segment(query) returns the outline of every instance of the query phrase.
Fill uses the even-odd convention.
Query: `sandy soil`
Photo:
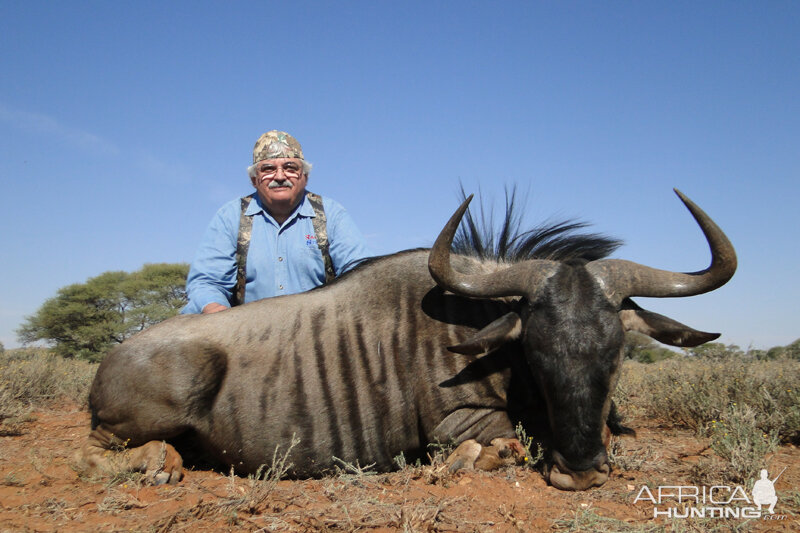
[[[653,420],[629,420],[639,436],[616,442],[616,453],[627,469],[616,468],[606,486],[581,493],[565,493],[548,486],[537,472],[521,466],[491,473],[469,472],[448,475],[441,467],[410,468],[388,475],[340,475],[319,480],[281,481],[260,499],[257,489],[268,492],[265,482],[252,489],[253,481],[208,470],[190,470],[178,486],[148,486],[139,475],[113,481],[80,479],[71,467],[71,456],[89,429],[89,413],[68,405],[55,410],[39,411],[13,435],[0,436],[0,531],[154,531],[493,531],[502,532],[555,530],[576,531],[728,531],[732,529],[762,531],[800,532],[800,449],[784,446],[771,460],[770,473],[789,467],[776,484],[779,500],[775,514],[784,516],[784,520],[721,520],[653,519],[653,505],[648,502],[633,502],[642,485],[692,485],[687,477],[694,463],[711,454],[706,443],[683,430],[661,427]]]

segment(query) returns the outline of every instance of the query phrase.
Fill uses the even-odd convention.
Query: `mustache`
[[[278,180],[276,179],[271,181],[268,185],[269,189],[281,187],[286,187],[293,188],[294,186],[292,182],[288,179]]]

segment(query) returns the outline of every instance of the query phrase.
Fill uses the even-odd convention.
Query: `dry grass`
[[[97,365],[81,361],[63,359],[52,354],[49,350],[40,348],[6,350],[0,354],[0,436],[18,434],[33,408],[47,406],[63,400],[85,405],[90,384],[95,374]]]
[[[632,446],[630,438],[626,436],[621,437],[615,436],[612,438],[607,451],[609,459],[614,467],[623,470],[649,471],[651,467],[659,458],[658,451],[652,448],[641,448]]]
[[[231,468],[229,489],[231,497],[220,505],[241,512],[253,514],[257,513],[275,489],[278,483],[293,465],[289,460],[293,448],[299,444],[300,440],[294,434],[289,445],[283,452],[278,445],[273,452],[272,460],[269,465],[261,465],[255,474],[248,477],[246,481],[248,486],[244,489],[237,485],[233,470]]]
[[[605,517],[597,513],[595,509],[588,507],[584,509],[572,512],[569,517],[561,519],[555,521],[552,527],[555,531],[576,532],[619,533],[651,533],[671,531],[667,529],[662,525],[651,525],[645,526],[629,524],[623,521],[612,518]]]
[[[725,482],[746,484],[758,478],[758,471],[769,466],[770,458],[781,443],[800,442],[800,361],[789,359],[763,361],[740,356],[715,358],[679,357],[650,365],[626,361],[615,399],[622,410],[639,416],[663,420],[671,425],[692,429],[699,437],[707,438],[713,455],[701,458],[691,471],[690,479],[697,484],[711,484]],[[623,455],[623,463],[616,456],[617,463],[624,468],[626,459]],[[616,451],[612,445],[612,458]]]
[[[342,463],[338,474],[326,478],[312,490],[303,482],[279,482],[289,466],[291,448],[274,452],[271,463],[253,477],[232,477],[217,499],[193,503],[152,525],[152,531],[189,531],[195,521],[202,519],[220,520],[230,530],[293,531],[301,524],[308,530],[348,531],[378,528],[402,531],[525,531],[532,518],[510,504],[493,515],[496,522],[481,521],[470,514],[471,496],[432,496],[431,488],[458,488],[466,479],[448,472],[444,462],[453,445],[431,445],[427,464],[407,465],[401,455],[396,459],[401,472],[377,475],[364,466]],[[649,365],[626,361],[616,398],[622,414],[657,419],[665,425],[691,428],[710,448],[690,473],[697,484],[725,481],[742,483],[754,480],[758,469],[767,465],[780,442],[797,442],[800,435],[800,362],[788,360],[758,361],[740,358],[707,359],[678,357]],[[11,350],[0,355],[0,431],[16,431],[34,406],[44,406],[63,399],[83,403],[97,365],[53,357],[45,350]],[[614,497],[598,491],[586,496],[589,507],[564,516],[549,526],[562,531],[748,531],[749,522],[707,522],[687,520],[661,524],[632,524],[603,516],[604,510],[592,506]],[[128,488],[143,484],[141,474],[118,475],[106,487],[97,509],[108,517],[146,506]],[[663,463],[658,449],[636,447],[633,440],[613,438],[608,456],[619,469],[642,472],[649,477],[654,465]],[[800,513],[800,492],[781,496],[782,513]],[[47,464],[51,458],[31,453],[28,459],[45,483],[49,478],[39,464]],[[64,515],[65,505],[55,500],[46,502],[41,511],[55,518]],[[527,469],[510,469],[504,473],[509,486],[533,474]],[[0,482],[5,487],[24,487],[28,480],[9,472]],[[471,473],[471,483],[480,484],[482,473]],[[518,435],[527,447],[532,442],[522,430]],[[530,450],[534,460],[542,451]]]
[[[790,359],[766,361],[737,357],[713,360],[705,358],[679,357],[650,365],[626,361],[615,399],[621,409],[637,415],[665,420],[679,426],[691,428],[700,436],[710,435],[714,422],[731,418],[731,411],[744,405],[753,410],[754,422],[762,434],[775,435],[782,442],[800,442],[800,361]]]

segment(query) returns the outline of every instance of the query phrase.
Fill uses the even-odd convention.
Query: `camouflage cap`
[[[280,158],[295,158],[304,159],[301,146],[297,140],[289,134],[285,132],[275,130],[271,130],[260,137],[255,144],[253,152],[253,164],[262,160]]]

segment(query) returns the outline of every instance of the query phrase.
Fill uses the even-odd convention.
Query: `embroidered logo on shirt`
[[[316,245],[316,239],[315,235],[307,234],[305,235],[306,243],[308,246],[312,246]]]

